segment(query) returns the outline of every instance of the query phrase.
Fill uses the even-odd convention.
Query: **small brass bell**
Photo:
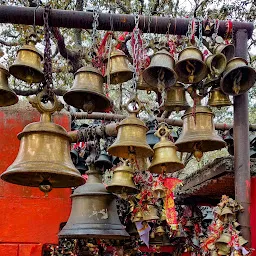
[[[109,169],[111,169],[113,165],[112,162],[112,158],[106,151],[102,151],[99,156],[97,160],[96,158],[95,165],[95,167],[97,167],[101,169],[103,168],[104,170]]]
[[[215,244],[216,248],[217,248],[222,251],[225,252],[229,252],[230,248],[229,246],[228,248],[228,244],[231,240],[231,235],[228,233],[222,233],[219,239],[216,240]]]
[[[111,51],[109,63],[107,63],[107,67],[106,73],[104,79],[107,80],[107,77],[109,74],[110,78],[110,83],[113,84],[120,84],[128,81],[133,78],[133,73],[128,64],[128,59],[124,52],[115,48],[112,52]],[[107,62],[107,58],[106,61]]]
[[[8,83],[9,72],[8,71],[5,67],[0,64],[0,107],[9,106],[17,103],[18,102],[18,98],[14,91],[9,88]]]
[[[143,215],[141,211],[142,210],[138,210],[132,217],[132,222],[138,222],[143,221]]]
[[[217,53],[221,53],[225,55],[227,62],[233,58],[235,54],[235,49],[234,45],[230,44],[224,44],[223,43],[219,44],[215,49],[214,52]]]
[[[143,220],[146,221],[158,220],[159,218],[158,214],[158,210],[156,206],[152,204],[147,204],[147,210],[143,211]]]
[[[150,91],[155,91],[155,92],[159,91],[157,89],[157,87],[149,85],[150,84],[146,83],[144,79],[142,74],[140,74],[139,77],[137,84],[137,89],[140,90],[146,90],[149,95],[152,92]]]
[[[162,227],[161,225],[157,227],[155,231],[155,234],[158,236],[163,236],[165,233],[165,229],[164,231],[163,225]]]
[[[70,91],[66,92],[63,97],[66,103],[76,108],[81,109],[90,113],[94,111],[99,112],[104,112],[110,105],[110,100],[104,95],[103,90],[103,77],[98,69],[89,66],[87,67],[83,67],[78,70],[75,74],[75,78],[74,83]]]
[[[206,152],[220,149],[226,146],[225,141],[221,137],[216,134],[213,119],[214,114],[212,113],[211,109],[205,106],[196,106],[195,111],[193,108],[189,108],[182,117],[183,121],[183,125],[182,132],[175,144],[178,148],[178,151],[183,152],[193,152],[195,157],[198,161],[202,158],[203,152]]]
[[[16,78],[24,81],[28,83],[29,84],[42,82],[44,80],[44,76],[42,68],[42,63],[43,57],[41,53],[37,50],[35,46],[36,42],[35,35],[31,34],[28,39],[28,40],[27,44],[22,47],[18,50],[16,59],[14,63],[9,67],[9,71],[11,75],[12,75]]]
[[[114,170],[113,177],[111,183],[107,188],[108,191],[113,193],[120,194],[126,193],[127,194],[134,194],[138,193],[138,190],[135,185],[133,181],[133,170],[128,164],[128,160],[125,160],[122,165],[121,165]]]
[[[189,106],[186,100],[185,92],[185,88],[183,84],[178,82],[173,86],[169,88],[166,93],[167,95],[166,100],[164,103],[165,110],[170,111],[175,111],[177,112],[188,109],[189,107]]]
[[[236,96],[242,94],[246,92],[255,84],[256,78],[256,73],[254,69],[248,66],[247,62],[244,58],[235,57],[228,62],[225,70],[222,77],[220,86],[222,90],[225,94],[230,95]]]
[[[127,110],[130,114],[129,116],[120,122],[117,126],[117,137],[115,141],[108,149],[109,154],[120,157],[126,159],[134,160],[134,157],[140,158],[145,158],[153,155],[153,151],[147,143],[146,140],[146,133],[148,129],[145,125],[144,122],[137,118],[136,114],[137,115],[142,107],[141,104],[137,98],[129,100],[126,106]],[[135,110],[130,110],[128,107],[131,102],[136,102],[139,107]]]
[[[195,47],[187,47],[181,51],[178,58],[178,62],[176,63],[175,70],[178,76],[178,80],[186,84],[190,84],[197,83],[204,79],[207,75],[207,67],[203,61],[203,55],[200,50]]]
[[[121,223],[118,216],[115,198],[111,193],[108,193],[105,187],[101,182],[101,176],[98,170],[95,169],[94,166],[89,166],[88,177],[86,184],[75,189],[74,193],[71,195],[72,201],[72,207],[70,216],[66,224],[59,234],[59,238],[70,238],[74,239],[77,238],[81,239],[86,238],[111,239],[124,239],[130,236],[129,235]]]
[[[244,239],[243,236],[239,236],[238,239],[239,246],[243,246],[248,243],[248,240]]]
[[[84,158],[79,157],[78,162],[79,163],[75,164],[76,169],[81,173],[79,174],[83,174],[82,175],[86,173],[87,170],[88,172],[88,166],[87,166]]]
[[[217,53],[217,54],[210,55],[206,58],[205,62],[208,67],[209,71],[209,72],[208,76],[211,78],[218,78],[224,71],[226,67],[227,63],[227,61],[225,55],[221,53]]]
[[[149,66],[144,70],[142,74],[145,82],[150,85],[150,86],[155,88],[155,90],[161,91],[168,87],[169,87],[175,84],[177,80],[177,75],[174,70],[175,61],[171,54],[165,49],[164,48],[154,54],[152,58]]]
[[[230,100],[228,95],[224,94],[220,88],[215,88],[210,91],[209,99],[207,105],[212,106],[210,107],[215,107],[219,108],[229,106],[233,105],[232,104]]]
[[[155,198],[164,198],[166,196],[166,192],[167,190],[165,186],[164,186],[162,182],[158,181],[156,185],[156,187],[155,185],[152,189],[152,193]]]
[[[155,122],[153,121],[151,121],[147,123],[148,128],[149,126],[149,130],[146,134],[147,145],[148,144],[151,148],[155,147],[153,146],[161,140],[156,136],[153,134],[156,132],[155,127]]]
[[[162,210],[160,214],[160,221],[166,221],[166,211],[163,207]]]
[[[70,151],[70,153],[71,159],[74,165],[78,163],[79,158],[79,154],[77,150],[73,149]]]
[[[156,133],[157,136],[160,137],[160,142],[155,145],[153,149],[154,149],[154,155],[150,166],[149,169],[150,172],[161,174],[162,172],[166,172],[168,173],[177,171],[184,168],[184,166],[177,156],[177,151],[176,153],[177,147],[174,145],[175,144],[166,138],[169,136],[170,131],[165,124],[161,124],[159,127],[158,131]]]
[[[44,90],[36,96],[37,97],[30,98],[30,102],[41,114],[41,118],[40,122],[35,122],[27,125],[22,132],[18,134],[18,139],[21,140],[18,154],[15,160],[1,176],[2,179],[8,182],[25,186],[37,187],[44,186],[48,183],[49,187],[58,188],[72,187],[84,184],[84,180],[72,162],[70,154],[70,138],[66,130],[61,126],[51,122],[51,116],[55,111],[59,111],[64,107],[54,96],[52,109],[46,107],[40,102],[45,95]]]

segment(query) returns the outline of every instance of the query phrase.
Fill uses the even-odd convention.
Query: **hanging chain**
[[[96,57],[94,56],[97,45],[97,28],[99,24],[99,11],[98,6],[95,6],[93,9],[93,15],[92,32],[92,47],[90,53],[90,57],[92,58]]]
[[[216,42],[216,38],[218,35],[219,25],[219,21],[220,20],[216,19],[214,21],[214,31],[212,35],[212,37],[214,44]]]
[[[201,48],[203,47],[203,20],[200,18],[199,17],[198,24],[198,28],[199,32],[198,37],[198,47]]]
[[[188,28],[187,29],[186,36],[188,40],[189,43],[192,35],[192,25],[193,19],[191,18],[189,18]],[[183,44],[182,49],[182,50],[186,48],[186,44]]]
[[[51,54],[52,56],[51,48],[50,35],[49,16],[50,10],[51,8],[49,4],[48,3],[45,7],[44,14],[43,12],[44,28],[44,39],[45,43],[44,54],[44,76],[45,80],[43,83],[43,87],[39,88],[41,90],[45,89],[47,92],[49,98],[50,96],[50,99],[53,95],[53,90],[52,71],[52,63]]]

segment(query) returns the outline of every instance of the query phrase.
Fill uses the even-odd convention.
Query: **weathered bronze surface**
[[[98,158],[95,162],[95,167],[97,167],[101,169],[103,168],[104,170],[112,168],[113,164],[112,163],[112,157],[105,151],[101,151],[101,152]]]
[[[66,103],[79,109],[82,109],[90,113],[94,111],[103,112],[110,106],[110,100],[104,95],[103,88],[103,77],[98,69],[91,67],[82,67],[76,72],[75,77],[74,83],[72,87],[63,97]]]
[[[224,71],[226,67],[227,63],[227,61],[225,55],[221,53],[215,53],[217,54],[210,55],[206,58],[205,62],[208,68],[208,76],[214,78],[216,78],[220,76]]]
[[[41,103],[41,97],[35,97],[31,99],[32,105],[36,107],[41,113],[41,121],[28,124],[21,133],[18,134],[18,139],[20,139],[20,146],[18,154],[15,160],[1,176],[2,179],[8,182],[21,185],[35,187],[40,187],[41,183],[46,184],[46,182],[54,188],[62,188],[82,185],[84,181],[79,172],[75,167],[71,159],[70,152],[70,138],[66,130],[61,126],[51,122],[51,114],[57,110],[59,111],[63,107],[55,98],[53,107],[50,109],[46,109]]]
[[[231,106],[232,104],[230,100],[228,95],[224,94],[220,88],[215,88],[210,91],[209,98],[207,105],[212,106],[210,107],[215,107],[219,108],[227,106]]]
[[[41,53],[36,49],[35,44],[32,40],[29,40],[28,44],[25,45],[18,50],[17,56],[15,61],[9,68],[9,70],[10,74],[17,78],[26,82],[29,84],[42,82],[44,80],[44,76],[42,68],[42,63],[43,57]]]
[[[17,103],[18,102],[18,98],[14,91],[9,88],[8,83],[9,72],[8,71],[5,67],[0,64],[0,107],[7,106],[9,106]]]
[[[235,57],[228,62],[225,70],[222,77],[220,86],[221,86],[222,91],[226,94],[235,96],[238,95],[242,94],[246,92],[255,84],[256,78],[256,74],[255,70],[247,65],[247,61],[244,59],[239,57]]]
[[[114,170],[113,177],[111,183],[107,188],[108,191],[113,193],[120,194],[126,193],[127,194],[135,194],[139,192],[135,185],[133,181],[133,176],[134,172],[132,168],[128,165],[128,161],[123,161],[125,162]]]
[[[186,84],[190,84],[197,83],[204,79],[207,75],[207,67],[203,61],[203,55],[200,50],[195,47],[188,47],[183,50],[179,53],[178,61],[175,66],[175,70],[178,76],[178,80]]]
[[[226,45],[228,44],[220,44],[215,48],[214,52],[217,53],[221,53],[225,55],[227,61],[231,60],[235,55],[235,49],[234,45],[230,44]]]
[[[72,209],[67,223],[59,234],[59,238],[91,238],[95,237],[101,239],[123,239],[129,237],[129,235],[120,221],[117,212],[115,197],[110,193],[108,193],[105,187],[101,182],[101,176],[97,170],[91,165],[88,172],[87,171],[88,177],[86,184],[75,189],[74,193],[71,195],[72,199]]]
[[[160,90],[163,89],[159,83],[161,82],[164,87],[169,87],[175,84],[177,80],[177,75],[174,70],[175,61],[171,54],[165,49],[161,49],[161,50],[155,53],[152,58],[149,66],[144,70],[142,74],[145,82],[150,85],[152,89],[150,90],[157,90],[160,85]]]
[[[205,106],[196,106],[195,111],[192,107],[188,109],[182,117],[183,121],[183,125],[182,132],[175,144],[178,148],[178,151],[185,152],[195,152],[195,147],[198,146],[197,150],[204,152],[216,150],[223,148],[226,144],[221,137],[217,135],[214,127],[213,118],[214,114],[212,113],[211,109]]]
[[[150,204],[147,204],[147,209],[144,211],[143,212],[142,217],[143,215],[143,220],[146,221],[158,220],[159,218],[158,214],[158,210],[156,206],[152,204],[148,203]]]
[[[123,83],[128,81],[133,78],[133,73],[131,69],[129,68],[127,56],[124,53],[124,52],[115,48],[112,52],[111,51],[109,63],[107,63],[107,68],[106,73],[104,77],[106,82],[108,73],[110,76],[110,83],[113,84],[118,84]]]
[[[186,100],[185,93],[185,89],[184,85],[178,82],[173,86],[166,92],[166,100],[164,103],[165,110],[170,111],[175,111],[177,112],[188,109],[189,107],[189,106]]]
[[[146,90],[148,94],[149,93],[152,91],[157,92],[158,90],[156,86],[152,86],[150,85],[146,82],[145,81],[142,74],[140,74],[139,77],[137,85],[137,89],[140,90]]]

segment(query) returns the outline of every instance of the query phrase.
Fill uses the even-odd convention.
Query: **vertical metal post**
[[[234,97],[234,146],[235,150],[234,155],[235,188],[235,195],[236,199],[244,208],[244,212],[238,215],[238,220],[241,226],[242,235],[249,241],[248,247],[251,241],[250,216],[250,201],[251,203],[250,194],[251,194],[250,187],[250,167],[249,144],[249,131],[248,108],[248,93],[247,93]],[[235,38],[236,42],[236,56],[241,58],[247,59],[248,48],[247,44],[248,38],[248,34],[245,29],[241,29],[236,32]]]

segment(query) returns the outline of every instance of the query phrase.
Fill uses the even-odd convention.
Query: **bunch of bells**
[[[240,225],[237,221],[237,214],[244,209],[234,200],[224,195],[219,203],[215,209],[215,218],[209,227],[209,231],[207,237],[202,243],[202,247],[205,251],[205,255],[239,255],[249,255],[252,253],[244,247],[248,241],[244,239],[239,230]]]

